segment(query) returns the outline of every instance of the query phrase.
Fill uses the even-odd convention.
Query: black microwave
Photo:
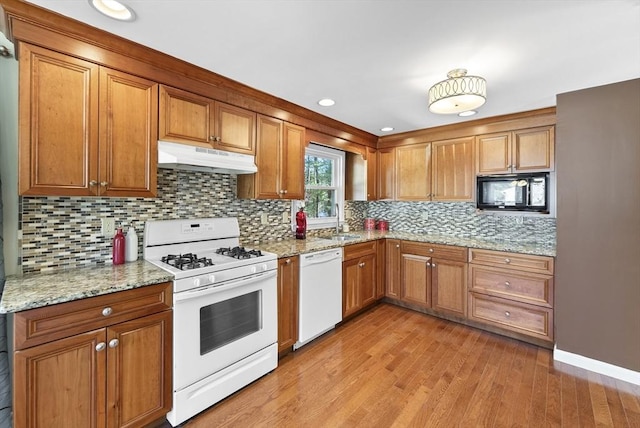
[[[477,177],[477,208],[484,210],[517,211],[549,213],[549,173],[531,173],[525,174],[491,175]]]

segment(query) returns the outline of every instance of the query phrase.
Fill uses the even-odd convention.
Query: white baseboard
[[[586,357],[561,350],[554,346],[553,356],[554,360],[601,374],[627,382],[637,385],[640,385],[640,372],[635,371]]]

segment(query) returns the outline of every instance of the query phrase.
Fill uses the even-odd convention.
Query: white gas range
[[[173,313],[173,409],[166,417],[174,427],[277,367],[277,255],[239,247],[239,226],[236,218],[206,218],[202,219],[152,221],[146,222],[144,236],[144,259],[174,274]]]

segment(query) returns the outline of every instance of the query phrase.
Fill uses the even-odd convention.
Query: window
[[[308,228],[312,229],[334,227],[336,223],[336,203],[340,206],[340,219],[344,219],[342,209],[344,202],[344,152],[321,146],[312,144],[306,149],[304,170],[305,182],[305,210]],[[299,204],[292,204],[296,212]]]

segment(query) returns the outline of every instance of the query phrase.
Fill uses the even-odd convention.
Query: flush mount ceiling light
[[[133,10],[129,7],[115,0],[88,0],[90,5],[96,9],[96,10],[104,15],[117,20],[124,21],[131,21],[135,20],[136,16]]]
[[[380,131],[385,132],[389,132],[394,130],[394,128],[392,127],[384,127],[380,129]]]
[[[318,104],[325,107],[332,106],[335,104],[335,101],[331,99],[327,98],[325,98],[318,101]]]
[[[467,76],[467,69],[456,69],[451,71],[447,74],[448,79],[437,83],[429,89],[429,109],[432,113],[443,114],[455,114],[475,109],[483,105],[486,100],[486,82],[484,78],[476,76]]]
[[[477,114],[477,111],[473,110],[469,110],[465,111],[458,113],[458,116],[462,117],[466,117],[471,116]]]

